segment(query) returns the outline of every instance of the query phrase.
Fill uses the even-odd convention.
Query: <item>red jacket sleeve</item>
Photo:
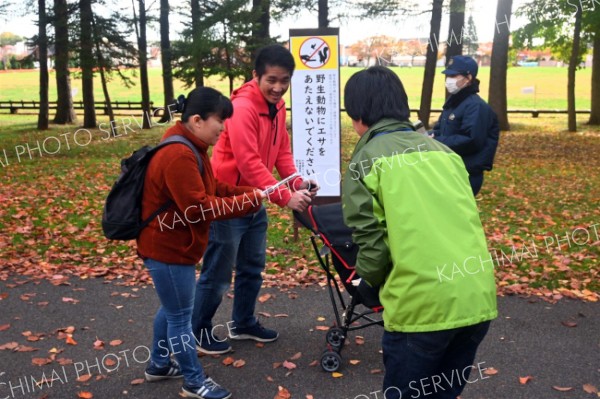
[[[246,182],[252,186],[264,189],[277,183],[277,181],[264,164],[259,153],[259,138],[260,118],[257,112],[242,102],[235,104],[235,111],[233,117],[226,121],[226,125],[233,154],[237,164],[237,167]],[[282,207],[286,205],[291,198],[291,193],[285,187],[269,197],[269,200]]]
[[[260,197],[256,196],[253,189],[238,195],[222,197],[208,195],[205,190],[205,186],[200,174],[182,174],[181,170],[192,170],[197,169],[197,161],[191,150],[186,150],[172,157],[170,162],[164,168],[165,183],[177,207],[182,213],[181,217],[190,223],[207,222],[238,217],[259,209],[261,202]]]

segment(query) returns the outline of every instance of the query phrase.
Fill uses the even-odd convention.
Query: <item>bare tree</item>
[[[496,22],[492,51],[488,102],[497,115],[500,129],[506,131],[510,130],[510,125],[508,120],[507,105],[507,73],[508,55],[510,31],[510,23],[512,12],[512,6],[513,0],[499,0],[497,5],[496,18]],[[497,21],[501,21],[507,26],[502,25]]]

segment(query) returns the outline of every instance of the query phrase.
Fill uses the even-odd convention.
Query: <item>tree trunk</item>
[[[198,42],[202,40],[201,30],[199,24],[202,17],[198,0],[191,0],[191,7],[192,29],[192,37],[195,47],[200,47],[200,43]],[[204,86],[204,78],[203,65],[202,61],[199,56],[196,56],[195,81],[196,87],[200,87]]]
[[[495,27],[491,60],[490,81],[488,99],[489,104],[496,114],[498,118],[500,129],[504,131],[510,130],[510,125],[508,120],[507,105],[507,69],[510,31],[509,27],[512,11],[512,6],[513,0],[499,0],[497,5],[496,20],[504,18],[508,26],[504,27],[499,26]]]
[[[251,44],[249,47],[252,63],[254,63],[257,54],[260,48],[270,43],[270,0],[252,0],[252,9],[253,13],[256,17],[252,30]],[[246,80],[252,79],[250,74],[246,76]]]
[[[591,115],[588,123],[591,125],[600,125],[600,28],[594,33],[593,52],[592,77],[591,92]]]
[[[82,71],[82,91],[84,107],[84,118],[83,127],[88,128],[96,127],[96,117],[94,100],[93,85],[94,68],[95,64],[93,53],[92,30],[93,10],[92,12],[91,0],[80,0],[79,3],[81,16],[80,17],[81,38],[80,39],[80,63]]]
[[[143,124],[142,129],[151,129],[150,118],[151,113],[150,106],[150,100],[147,58],[147,36],[146,34],[147,22],[145,6],[145,0],[138,0],[139,8],[139,33],[138,43],[139,53],[140,75],[142,98]]]
[[[105,67],[105,63],[100,47],[99,43],[100,39],[95,21],[95,17],[92,20],[93,25],[94,39],[94,44],[95,44],[98,67],[101,79],[101,83],[103,91],[105,102],[105,109],[107,114],[109,118],[109,125],[113,136],[117,136],[114,130],[114,122],[115,120],[110,97],[108,90],[104,67]]]
[[[465,0],[450,0],[450,18],[446,52],[446,62],[453,56],[462,55],[462,35],[464,27],[465,15]]]
[[[431,111],[431,105],[438,51],[439,38],[442,15],[443,0],[433,0],[432,14],[430,26],[430,33],[426,59],[419,114],[420,119],[426,128],[429,128],[429,122]]]
[[[578,64],[579,57],[580,39],[582,20],[582,10],[578,6],[575,15],[575,21],[572,52],[571,53],[568,71],[568,128],[569,132],[577,132],[576,119],[575,87],[576,79],[576,71]]]
[[[171,61],[171,47],[169,33],[169,15],[170,9],[169,4],[169,0],[161,0],[160,9],[160,33],[162,73],[163,80],[164,102],[164,112],[159,122],[160,123],[164,123],[171,120],[171,114],[169,107],[175,100],[173,82],[173,75]]]
[[[55,64],[57,91],[57,108],[53,123],[60,124],[65,124],[75,122],[77,118],[73,105],[69,67],[69,41],[68,22],[69,12],[66,0],[54,0],[55,28]]]
[[[318,27],[321,28],[325,28],[329,26],[329,11],[328,0],[318,0]]]
[[[49,115],[48,92],[49,79],[48,72],[48,52],[47,47],[48,41],[46,32],[47,20],[45,0],[38,0],[39,13],[38,26],[39,30],[38,45],[38,52],[40,67],[39,84],[40,82],[40,106],[38,116],[38,121],[37,126],[38,130],[47,130],[49,125]]]
[[[454,56],[462,55],[463,46],[462,42],[465,16],[465,0],[450,0],[450,18],[448,35],[445,55],[446,59],[446,64]],[[451,95],[446,89],[446,99]]]

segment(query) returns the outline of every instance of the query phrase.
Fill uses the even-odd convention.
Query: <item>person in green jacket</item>
[[[372,67],[354,74],[345,85],[345,107],[360,138],[344,177],[342,198],[345,223],[353,230],[353,239],[359,247],[356,264],[357,273],[368,285],[377,289],[383,306],[384,332],[382,342],[385,371],[383,390],[386,399],[409,398],[455,398],[460,394],[469,378],[478,346],[488,331],[491,320],[497,317],[496,290],[492,261],[466,169],[461,157],[440,142],[416,132],[409,120],[410,111],[405,90],[397,75],[386,67]]]

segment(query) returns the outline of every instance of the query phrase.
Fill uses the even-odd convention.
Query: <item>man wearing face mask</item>
[[[442,114],[429,135],[444,144],[461,156],[469,175],[469,179],[474,195],[478,193],[483,183],[483,174],[485,170],[491,171],[499,137],[499,129],[496,115],[489,105],[478,95],[480,82],[476,78],[478,70],[478,64],[472,58],[464,56],[454,56],[448,63],[446,68],[442,73],[446,75],[445,85],[450,95],[444,104]]]

